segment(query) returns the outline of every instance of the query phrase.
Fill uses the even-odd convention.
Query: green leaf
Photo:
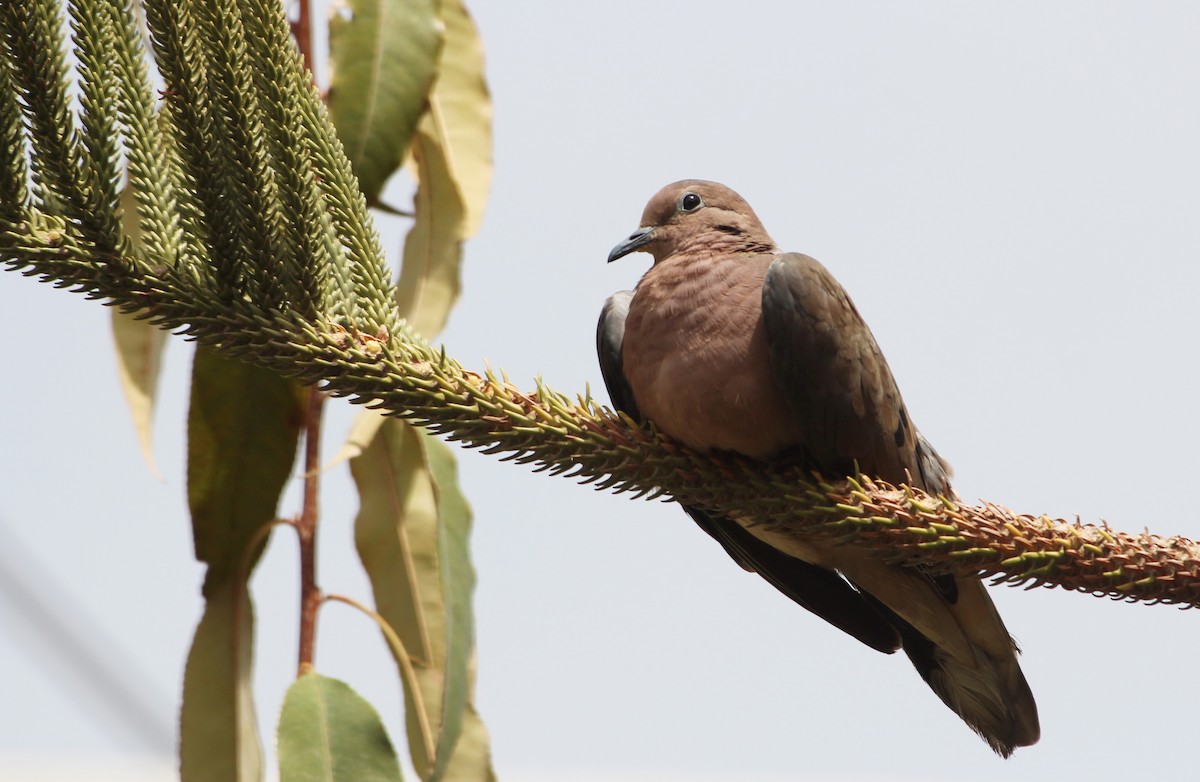
[[[253,609],[244,584],[228,581],[211,591],[189,652],[185,669],[180,731],[180,771],[182,782],[256,782],[262,778],[262,749],[256,722],[252,686]]]
[[[302,675],[291,685],[285,697],[278,728],[278,747],[281,782],[398,782],[401,778],[400,767],[392,745],[375,709],[343,682],[310,672]]]
[[[415,221],[406,238],[397,295],[399,308],[418,333],[430,340],[443,329],[461,289],[460,274],[463,241],[475,233],[480,224],[492,175],[492,107],[485,79],[482,49],[477,29],[460,1],[446,0],[441,5],[441,16],[447,36],[438,64],[438,76],[430,94],[429,110],[421,119],[412,147],[412,163],[418,187],[414,202]]]
[[[263,526],[275,518],[278,499],[294,464],[298,437],[303,423],[302,388],[270,371],[222,356],[207,347],[197,346],[194,362],[188,425],[188,497],[197,559],[208,564],[204,593],[236,574],[248,544]],[[247,556],[246,577],[262,548],[261,542]]]
[[[445,638],[443,696],[445,707],[442,730],[439,736],[433,779],[441,779],[462,733],[462,721],[472,695],[473,676],[474,625],[471,599],[476,582],[475,572],[470,560],[469,541],[471,509],[458,484],[456,460],[446,444],[424,432],[410,427],[423,443],[427,468],[433,484],[438,520],[436,531],[440,583],[445,613]]]
[[[415,220],[405,240],[402,268],[396,291],[397,302],[401,313],[418,333],[429,341],[442,330],[461,291],[460,271],[466,214],[464,202],[451,174],[445,148],[435,135],[431,135],[423,120],[414,141],[412,151],[419,183],[414,201]]]
[[[448,161],[448,167],[464,204],[465,214],[462,238],[468,238],[477,232],[481,222],[493,173],[492,126],[493,109],[486,80],[482,43],[476,26],[460,0],[442,0],[441,18],[445,28],[445,42],[438,65],[438,74],[430,96],[430,113],[423,122],[439,140]]]
[[[328,105],[337,130],[368,202],[377,199],[387,179],[400,166],[419,119],[425,109],[442,41],[435,0],[349,0],[344,7],[349,16],[335,14],[330,23],[330,51],[332,74]]]
[[[471,723],[470,743],[461,741],[471,710],[474,629],[471,602],[475,576],[467,554],[471,512],[458,487],[453,455],[445,445],[400,420],[387,419],[362,453],[350,462],[362,502],[356,522],[356,547],[372,582],[377,609],[399,636],[416,667],[417,693],[406,690],[406,723],[413,763],[422,779],[488,779],[491,772],[486,733],[480,724]],[[461,769],[462,775],[445,776],[451,768]]]
[[[247,591],[248,576],[265,544],[270,522],[276,517],[278,500],[293,465],[302,418],[302,391],[296,384],[266,370],[221,356],[202,346],[196,349],[188,421],[188,496],[197,558],[208,565],[203,590],[207,605],[188,657],[181,717],[181,776],[184,782],[255,782],[262,777],[261,749],[255,723],[251,685],[253,637],[252,609]]]
[[[462,732],[441,778],[449,782],[495,782],[496,778],[491,762],[489,735],[483,722],[473,704],[469,703],[463,717]]]

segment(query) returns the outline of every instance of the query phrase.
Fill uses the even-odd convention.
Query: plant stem
[[[311,0],[297,0],[298,10],[296,20],[291,24],[293,36],[295,38],[306,68],[315,76],[312,48],[312,35]]]
[[[317,615],[323,597],[316,581],[316,534],[319,515],[320,445],[320,432],[325,395],[314,385],[309,387],[309,397],[305,421],[305,462],[303,504],[301,514],[294,524],[298,536],[300,565],[300,621],[298,651],[298,676],[313,669]],[[315,78],[312,44],[312,27],[311,0],[297,0],[297,16],[291,27],[305,66]]]
[[[322,602],[340,602],[355,608],[375,621],[383,634],[399,667],[406,694],[412,699],[416,716],[417,728],[427,756],[432,764],[436,754],[436,742],[412,659],[399,636],[383,616],[357,600],[338,594],[329,594],[322,598]]]
[[[303,502],[301,514],[294,524],[298,537],[300,564],[300,621],[298,661],[299,674],[303,674],[312,668],[313,662],[317,614],[322,598],[320,590],[316,582],[316,541],[320,471],[320,432],[325,395],[313,385],[310,389],[305,424],[305,463]]]

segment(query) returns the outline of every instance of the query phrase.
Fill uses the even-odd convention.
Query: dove
[[[860,473],[951,497],[950,468],[914,426],[878,344],[848,294],[824,266],[807,255],[780,251],[746,200],[726,186],[700,179],[670,183],[651,198],[636,230],[610,251],[609,263],[635,252],[650,253],[654,262],[632,291],[620,291],[605,302],[597,328],[597,350],[603,378],[614,406],[636,420],[652,422],[661,431],[699,452],[728,451],[768,463],[795,464],[831,480]],[[889,654],[902,649],[931,690],[1002,757],[1036,742],[1041,734],[1035,701],[1017,659],[1018,650],[980,579],[940,574],[887,562],[866,548],[777,532],[748,518],[727,517],[685,505],[686,513],[744,569],[755,572],[795,602],[873,649]]]

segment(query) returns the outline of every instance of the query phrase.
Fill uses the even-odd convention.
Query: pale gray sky
[[[483,230],[467,249],[464,295],[444,336],[448,352],[473,367],[488,361],[527,387],[539,372],[559,391],[603,390],[592,347],[595,316],[608,293],[632,285],[648,265],[643,254],[606,267],[607,250],[636,226],[646,199],[663,184],[686,176],[720,180],[745,195],[781,246],[819,257],[848,288],[888,357],[916,422],[956,468],[958,491],[1035,513],[1103,518],[1119,529],[1200,536],[1186,493],[1199,469],[1200,414],[1195,406],[1200,183],[1200,7],[1192,3],[1024,2],[717,3],[621,2],[594,4],[476,3],[496,104],[496,180]],[[480,709],[491,731],[501,779],[970,779],[1155,778],[1193,766],[1200,624],[1196,614],[1051,591],[992,590],[1024,651],[1023,666],[1041,708],[1043,741],[1001,762],[930,693],[903,657],[878,655],[812,617],[736,566],[675,507],[607,495],[461,451],[462,480],[475,508]],[[0,385],[0,520],[33,559],[49,566],[65,591],[123,651],[119,659],[170,729],[191,631],[199,615],[199,581],[184,510],[182,437],[189,347],[170,343],[156,438],[163,483],[142,466],[110,358],[107,312],[94,303],[8,273],[0,278],[8,382]],[[137,740],[105,729],[113,717],[85,706],[79,685],[0,603],[0,754],[142,753]],[[257,682],[267,741],[295,663],[295,544],[279,534],[253,582],[260,616]],[[350,682],[384,714],[396,741],[403,737],[395,671],[372,625],[335,606],[323,613],[318,669]],[[326,589],[369,596],[352,551],[350,524],[357,506],[343,470],[326,480],[320,581]],[[353,412],[339,402],[327,431],[332,452]],[[402,222],[382,221],[388,248],[399,247]]]

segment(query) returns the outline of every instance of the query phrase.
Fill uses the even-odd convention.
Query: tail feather
[[[961,632],[961,643],[938,644],[877,597],[864,589],[864,594],[888,617],[900,636],[903,649],[919,674],[941,700],[1001,756],[1009,757],[1017,747],[1032,745],[1039,740],[1040,731],[1036,702],[1017,660],[1018,649],[1005,628],[983,584],[977,580],[960,579],[958,583],[960,598],[954,605],[946,604],[939,623],[953,622]],[[955,635],[943,629],[942,637]]]
[[[1008,654],[999,660],[986,653],[981,647],[972,645],[973,660],[962,660],[940,648],[893,612],[894,623],[902,639],[903,649],[921,677],[947,706],[958,715],[996,752],[1004,757],[1010,756],[1017,747],[1032,745],[1038,741],[1040,733],[1036,704],[1029,686],[1016,659],[1016,646],[1012,645]]]
[[[761,526],[745,526],[756,537],[795,558],[840,572],[895,628],[905,652],[921,676],[941,700],[1002,756],[1010,756],[1016,747],[1034,744],[1040,735],[1036,703],[1017,660],[1018,651],[982,581],[977,578],[955,578],[952,589],[947,589],[942,576],[933,577],[915,568],[888,563],[853,545],[832,545],[814,540],[804,540]]]

